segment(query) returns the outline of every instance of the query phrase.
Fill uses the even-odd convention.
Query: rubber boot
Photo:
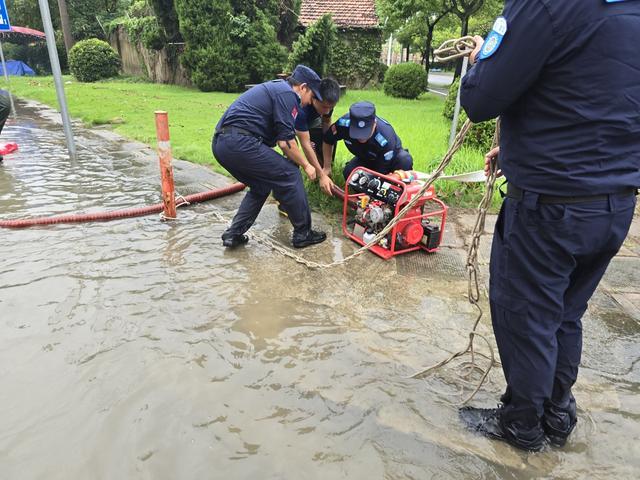
[[[508,418],[516,416],[512,413],[506,411],[502,405],[497,408],[485,409],[487,408],[464,407],[459,410],[460,418],[469,429],[490,438],[503,441],[515,447],[526,451],[537,452],[545,446],[545,435],[534,412],[529,422],[521,413],[519,418]]]

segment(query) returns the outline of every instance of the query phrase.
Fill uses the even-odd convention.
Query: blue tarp
[[[6,63],[7,71],[8,75],[22,76],[23,75],[35,75],[35,72],[25,63],[21,61],[17,60],[8,60],[4,63]],[[4,71],[0,62],[0,75],[4,75]]]

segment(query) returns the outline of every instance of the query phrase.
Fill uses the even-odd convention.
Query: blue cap
[[[307,84],[312,91],[314,95],[318,100],[322,101],[322,97],[320,93],[320,87],[321,79],[315,71],[308,67],[304,65],[297,65],[290,76],[298,82]]]
[[[365,140],[371,137],[376,116],[375,105],[369,102],[359,102],[352,104],[349,110],[350,121],[349,134],[351,138],[358,140]]]

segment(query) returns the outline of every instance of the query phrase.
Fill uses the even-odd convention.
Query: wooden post
[[[162,185],[162,196],[164,207],[164,219],[175,219],[177,215],[176,210],[174,181],[171,160],[172,159],[168,124],[168,114],[164,111],[155,111],[155,117],[158,146],[158,151]]]

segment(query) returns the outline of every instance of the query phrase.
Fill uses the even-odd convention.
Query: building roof
[[[302,0],[299,21],[302,26],[306,27],[317,20],[323,15],[331,12],[333,21],[338,27],[345,28],[365,28],[363,29],[375,28],[379,26],[379,20],[375,10],[375,0]]]

